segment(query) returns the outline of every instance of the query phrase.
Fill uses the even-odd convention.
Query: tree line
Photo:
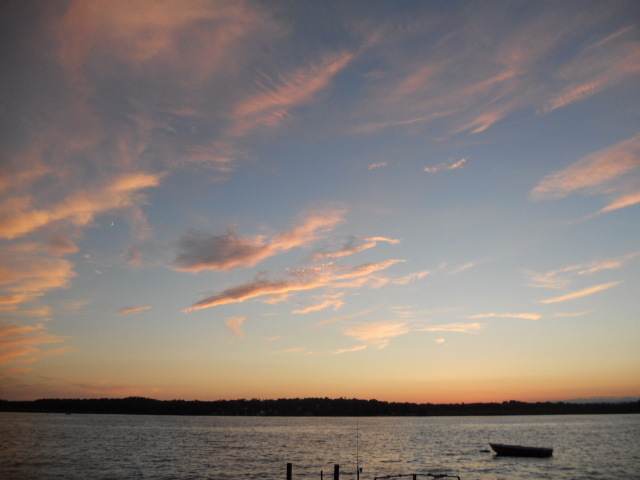
[[[417,416],[520,415],[589,414],[617,414],[640,413],[640,401],[617,403],[520,402],[515,400],[491,403],[417,404],[355,399],[303,398],[265,400],[261,399],[246,399],[207,401],[187,400],[159,400],[141,397],[121,398],[67,399],[42,399],[30,401],[14,401],[0,400],[0,411],[9,412],[71,413],[116,414],[185,415],[268,416]]]

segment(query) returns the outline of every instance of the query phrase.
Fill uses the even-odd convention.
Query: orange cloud
[[[427,327],[420,328],[419,331],[434,332],[439,332],[446,331],[450,332],[467,333],[477,333],[485,328],[487,324],[481,323],[472,323],[468,324],[460,323],[452,323],[450,324],[446,324]]]
[[[603,193],[610,191],[612,187],[618,192],[620,185],[612,185],[612,181],[619,178],[640,167],[640,135],[623,142],[591,154],[565,168],[546,177],[532,190],[531,195],[532,200],[559,199],[576,192],[589,193]]]
[[[464,164],[468,161],[468,158],[462,158],[462,159],[455,161],[452,158],[445,162],[443,162],[434,167],[425,167],[423,171],[430,173],[435,173],[447,170],[454,170],[464,168]]]
[[[398,239],[391,239],[383,237],[370,237],[368,238],[355,238],[349,241],[342,249],[332,252],[319,252],[314,254],[311,260],[315,262],[327,258],[339,258],[355,254],[374,247],[381,242],[386,242],[393,245],[399,244],[402,241]]]
[[[22,325],[15,323],[5,323],[0,325],[0,364],[30,362],[35,361],[43,356],[50,354],[58,353],[67,350],[44,350],[39,346],[47,344],[64,342],[67,337],[58,336],[46,333],[45,324],[38,324],[34,326],[28,325]]]
[[[338,310],[345,305],[345,302],[341,300],[344,294],[340,293],[332,296],[318,303],[308,306],[304,308],[292,311],[293,314],[305,314],[320,311],[329,308],[333,308],[334,312]]]
[[[379,322],[371,322],[345,328],[344,331],[345,335],[350,336],[369,345],[374,346],[381,349],[386,347],[392,339],[410,332],[410,329],[406,323],[393,321],[381,321]]]
[[[475,319],[484,318],[511,318],[518,319],[537,320],[543,317],[539,314],[531,313],[518,313],[520,314],[508,313],[501,314],[493,313],[489,313],[487,314],[483,314],[469,315],[465,318]]]
[[[530,282],[528,286],[537,287],[561,289],[566,288],[571,285],[574,277],[581,276],[588,276],[603,270],[617,269],[623,267],[624,263],[640,255],[640,252],[633,252],[628,254],[607,259],[593,261],[583,265],[574,265],[566,267],[562,269],[550,271],[545,273],[539,273],[527,271],[526,273],[530,276]]]
[[[141,306],[137,307],[125,307],[118,311],[118,315],[125,315],[138,313],[142,311],[147,310],[153,308],[150,306]]]
[[[244,237],[232,232],[222,235],[209,235],[204,233],[193,231],[188,232],[179,242],[174,265],[175,270],[194,272],[211,269],[218,270],[226,270],[237,267],[247,267],[255,265],[265,259],[296,247],[302,247],[311,243],[343,221],[344,210],[328,210],[320,212],[315,212],[310,215],[299,225],[286,232],[275,235],[270,239],[264,236],[252,237]]]
[[[225,322],[227,327],[234,337],[240,339],[244,338],[245,334],[242,327],[245,321],[246,321],[246,317],[229,317]]]
[[[6,200],[0,205],[0,238],[12,239],[23,236],[33,231],[55,222],[63,221],[76,226],[84,226],[88,224],[100,213],[111,210],[131,207],[142,200],[137,193],[138,190],[159,185],[161,176],[145,173],[129,173],[113,179],[105,185],[94,189],[74,192],[61,202],[48,208],[37,208],[32,205],[35,199],[29,196],[14,197]]]
[[[321,268],[295,271],[290,273],[290,277],[282,280],[272,281],[260,278],[246,284],[230,288],[220,293],[206,298],[183,310],[185,313],[224,304],[240,302],[253,298],[266,295],[276,295],[292,292],[310,290],[334,284],[344,287],[348,286],[344,283],[337,283],[342,280],[369,276],[378,271],[388,268],[400,260],[389,260],[384,262],[367,264],[354,267],[335,267],[328,265]]]
[[[42,295],[51,290],[66,287],[75,274],[72,263],[64,259],[45,256],[41,254],[41,247],[38,243],[12,244],[0,250],[0,297],[4,303],[15,304],[21,303]]]
[[[366,349],[370,346],[366,345],[355,346],[357,347],[339,349],[332,352],[330,353],[334,355],[335,355],[352,352],[361,351]]]
[[[543,303],[557,303],[584,297],[609,289],[617,285],[622,282],[613,282],[586,288],[581,290],[572,292],[565,295],[560,296],[540,301]]]
[[[321,61],[317,65],[306,68],[300,68],[277,80],[269,79],[260,86],[263,92],[248,98],[237,106],[234,113],[236,122],[230,132],[231,136],[243,136],[259,127],[278,125],[284,119],[288,117],[290,109],[307,103],[320,91],[328,86],[333,78],[350,63],[354,56],[350,53],[346,52],[330,56]]]

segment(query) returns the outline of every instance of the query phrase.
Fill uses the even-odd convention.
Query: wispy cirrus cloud
[[[312,355],[316,354],[316,351],[310,350],[306,347],[294,347],[292,348],[275,351],[270,353],[277,354],[288,354],[303,355],[307,356],[308,355]]]
[[[607,195],[611,202],[597,213],[604,213],[631,206],[640,202],[640,176],[637,171],[640,167],[640,135],[589,155],[575,162],[564,169],[546,176],[532,191],[530,196],[534,200],[557,200],[572,194],[595,195],[593,194]]]
[[[640,43],[632,26],[626,26],[611,34],[588,45],[558,71],[559,78],[571,79],[571,83],[547,101],[543,109],[545,114],[551,111],[588,98],[607,88],[612,86],[640,72]]]
[[[266,77],[259,85],[260,92],[244,100],[237,105],[233,115],[235,122],[230,131],[230,136],[243,136],[259,127],[270,127],[278,125],[289,116],[290,109],[303,105],[312,100],[317,93],[328,86],[333,78],[353,60],[355,54],[348,52],[340,52],[322,59],[313,66],[298,68],[275,79]]]
[[[445,324],[423,327],[419,328],[418,331],[433,332],[446,332],[469,333],[478,333],[486,328],[486,323],[448,323],[450,324]]]
[[[577,277],[588,276],[604,270],[609,270],[623,267],[626,262],[640,255],[640,252],[633,252],[621,256],[597,260],[584,264],[571,265],[564,268],[543,273],[539,273],[530,271],[524,271],[529,277],[528,286],[540,288],[548,288],[561,289],[569,287]]]
[[[345,293],[341,292],[336,294],[328,295],[321,297],[319,302],[309,305],[303,308],[292,311],[293,314],[305,314],[313,312],[321,311],[330,308],[332,308],[335,312],[345,305],[345,303],[342,299]]]
[[[239,339],[243,339],[245,335],[243,327],[244,322],[246,321],[246,317],[230,317],[224,321],[227,327],[227,328],[235,338]]]
[[[329,318],[321,321],[316,324],[315,327],[323,326],[328,324],[341,322],[345,320],[368,314],[373,312],[379,308],[377,306],[372,308],[363,310],[350,314],[338,317]]]
[[[562,302],[584,297],[607,290],[616,286],[622,282],[611,282],[586,288],[563,295],[543,300],[540,301],[543,303],[555,303]]]
[[[512,318],[516,319],[537,320],[543,317],[542,315],[534,313],[488,313],[486,314],[482,314],[468,315],[465,317],[471,319],[490,318]]]
[[[74,226],[86,226],[100,213],[111,210],[131,207],[142,200],[138,195],[139,190],[159,185],[161,176],[147,173],[131,173],[113,179],[105,185],[92,189],[74,192],[62,201],[49,207],[39,207],[34,205],[34,197],[27,195],[10,197],[0,204],[0,238],[11,239],[20,237],[54,222],[67,222]]]
[[[69,337],[54,335],[47,332],[47,327],[43,324],[29,325],[22,325],[14,322],[0,324],[0,364],[5,365],[11,363],[25,363],[33,362],[40,359],[45,356],[66,352],[69,349],[66,347],[54,349],[47,349],[42,347],[45,345],[64,342]]]
[[[593,37],[593,25],[606,25],[612,14],[619,11],[619,6],[613,5],[608,9],[583,11],[578,15],[570,8],[538,4],[526,19],[505,11],[502,4],[495,4],[490,8],[469,5],[455,20],[447,18],[448,23],[441,23],[438,19],[417,17],[413,23],[424,28],[385,30],[382,53],[387,59],[390,68],[367,77],[372,94],[357,106],[360,123],[352,129],[352,133],[365,134],[385,129],[402,129],[407,132],[416,133],[428,127],[446,137],[459,134],[479,135],[516,112],[528,109],[543,114],[583,101],[638,74],[640,70],[638,26],[627,24],[614,31],[604,28],[600,36]],[[415,39],[425,31],[439,39],[427,48]],[[393,48],[396,43],[406,48],[401,54]],[[562,58],[556,56],[559,49],[566,53]]]
[[[443,171],[457,170],[458,169],[464,168],[465,163],[468,161],[468,158],[464,158],[456,160],[452,158],[444,162],[442,162],[435,166],[431,167],[425,167],[423,170],[428,173],[437,173]]]
[[[72,262],[63,258],[53,257],[44,254],[40,244],[33,242],[28,243],[15,243],[4,247],[0,252],[0,269],[2,273],[0,280],[0,304],[18,305],[34,299],[43,295],[52,290],[67,287],[72,278],[77,276]]]
[[[370,346],[366,345],[355,346],[357,347],[339,349],[331,352],[332,355],[339,355],[341,354],[362,351],[368,348]]]
[[[318,252],[314,254],[311,259],[313,262],[329,258],[340,258],[354,254],[376,247],[381,241],[392,245],[396,245],[400,243],[401,239],[392,239],[384,237],[369,237],[367,238],[351,238],[344,246],[344,247],[336,251],[330,252]]]
[[[227,289],[222,292],[208,297],[183,310],[185,313],[224,304],[240,302],[253,298],[264,296],[279,295],[294,292],[310,290],[331,285],[343,288],[361,286],[361,283],[350,283],[350,281],[364,279],[399,262],[401,260],[388,260],[383,262],[366,264],[355,267],[338,267],[331,264],[316,268],[291,271],[287,278],[272,281],[265,278],[258,278],[251,282]]]
[[[118,315],[123,315],[136,314],[141,312],[145,310],[148,310],[152,308],[151,306],[139,306],[135,307],[125,307],[123,308],[118,311]]]
[[[210,235],[202,232],[190,231],[183,236],[178,243],[177,251],[173,266],[177,270],[195,272],[206,270],[226,270],[237,267],[249,267],[255,265],[265,259],[296,247],[305,247],[333,229],[344,220],[344,210],[325,210],[311,213],[298,225],[287,231],[268,237],[264,236],[244,237],[232,231],[222,235]]]
[[[368,168],[370,170],[374,170],[372,169],[387,167],[389,163],[385,162],[377,162],[369,165]]]
[[[344,334],[368,345],[382,349],[386,347],[392,339],[410,332],[410,328],[408,324],[404,322],[394,321],[381,321],[377,322],[369,322],[347,327],[343,329]],[[362,347],[356,347],[360,350]]]

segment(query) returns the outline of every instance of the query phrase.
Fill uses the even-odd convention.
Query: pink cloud
[[[195,272],[212,269],[217,270],[226,270],[237,267],[247,267],[255,265],[265,259],[296,247],[305,247],[336,227],[343,220],[344,210],[327,210],[312,213],[299,224],[288,231],[274,235],[270,238],[264,236],[250,237],[244,237],[233,232],[229,232],[223,235],[213,235],[192,231],[188,233],[180,240],[174,264],[176,270]]]
[[[47,355],[57,353],[56,350],[51,350],[43,349],[42,346],[47,344],[64,342],[68,337],[53,335],[46,332],[46,328],[44,324],[30,325],[21,325],[17,323],[4,323],[0,325],[0,364],[32,362],[37,360]],[[61,353],[65,349],[57,351]]]
[[[235,108],[235,125],[229,133],[233,136],[243,136],[259,127],[271,127],[279,124],[288,117],[290,109],[310,102],[317,93],[328,86],[334,77],[350,63],[355,56],[351,53],[345,52],[326,57],[316,65],[306,68],[300,68],[277,79],[269,79],[260,86],[262,92],[248,98]]]
[[[576,291],[563,295],[540,301],[543,303],[555,303],[567,301],[576,299],[591,295],[611,288],[617,286],[620,282],[609,282],[611,283],[602,284]]]
[[[0,238],[12,239],[20,237],[54,222],[64,222],[77,226],[86,226],[99,214],[106,211],[131,207],[143,200],[137,192],[139,190],[159,185],[161,176],[145,173],[132,173],[122,175],[97,188],[73,192],[64,200],[47,208],[38,208],[33,205],[35,198],[28,196],[15,197],[9,198],[0,204]]]
[[[136,307],[125,307],[118,311],[118,315],[124,315],[135,314],[145,310],[151,309],[153,307],[149,306],[140,306]]]
[[[488,314],[483,314],[469,315],[465,317],[471,319],[490,318],[510,318],[519,319],[534,320],[538,320],[543,317],[539,314],[533,313],[486,313]]]
[[[22,244],[7,245],[0,253],[0,297],[5,304],[19,304],[43,295],[48,291],[66,287],[76,274],[72,263],[68,260],[44,255],[40,245],[36,243],[26,243]]]
[[[531,192],[531,199],[536,200],[557,199],[565,197],[573,193],[603,193],[610,192],[612,188],[616,191],[620,189],[619,185],[612,184],[613,180],[619,179],[640,167],[640,135],[612,146],[591,154],[572,164],[564,169],[549,175],[542,180]]]
[[[313,255],[311,260],[315,262],[327,258],[340,258],[364,251],[365,250],[376,247],[381,242],[385,242],[394,245],[400,244],[401,240],[397,239],[391,239],[383,237],[371,237],[367,238],[355,238],[349,241],[342,249],[331,252],[318,252]]]
[[[376,272],[386,269],[400,260],[389,260],[384,262],[367,264],[354,267],[334,267],[330,265],[315,269],[300,270],[291,272],[289,277],[281,280],[272,281],[263,278],[259,278],[249,283],[227,289],[220,293],[208,297],[183,310],[185,313],[224,304],[240,302],[253,298],[267,295],[277,295],[292,292],[304,291],[332,285],[347,287],[343,280],[356,279],[369,276]]]
[[[392,339],[410,332],[410,329],[406,323],[394,321],[382,321],[378,322],[370,322],[344,328],[345,335],[355,338],[357,340],[381,349],[386,347]]]
[[[243,325],[246,320],[246,317],[231,317],[225,320],[225,325],[226,323],[228,329],[234,337],[240,339],[244,338],[245,333],[243,329]]]
[[[433,332],[447,332],[470,333],[478,333],[486,327],[486,324],[482,323],[451,323],[449,324],[437,325],[428,327],[424,327],[419,329],[420,331]]]
[[[453,159],[449,159],[447,162],[443,162],[434,167],[425,167],[423,171],[430,173],[435,173],[447,170],[454,170],[464,168],[464,164],[467,162],[468,158],[463,158],[456,161]]]

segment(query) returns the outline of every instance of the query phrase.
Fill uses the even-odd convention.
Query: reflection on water
[[[640,415],[512,417],[425,417],[362,418],[204,417],[30,414],[0,413],[0,479],[41,479],[278,479],[285,478],[287,461],[293,463],[294,478],[318,479],[322,470],[331,479],[334,464],[340,464],[344,479],[355,478],[356,456],[363,470],[362,480],[379,475],[407,473],[453,473],[465,480],[598,479],[640,479]],[[546,459],[504,458],[482,452],[490,442],[554,447],[554,456]]]

